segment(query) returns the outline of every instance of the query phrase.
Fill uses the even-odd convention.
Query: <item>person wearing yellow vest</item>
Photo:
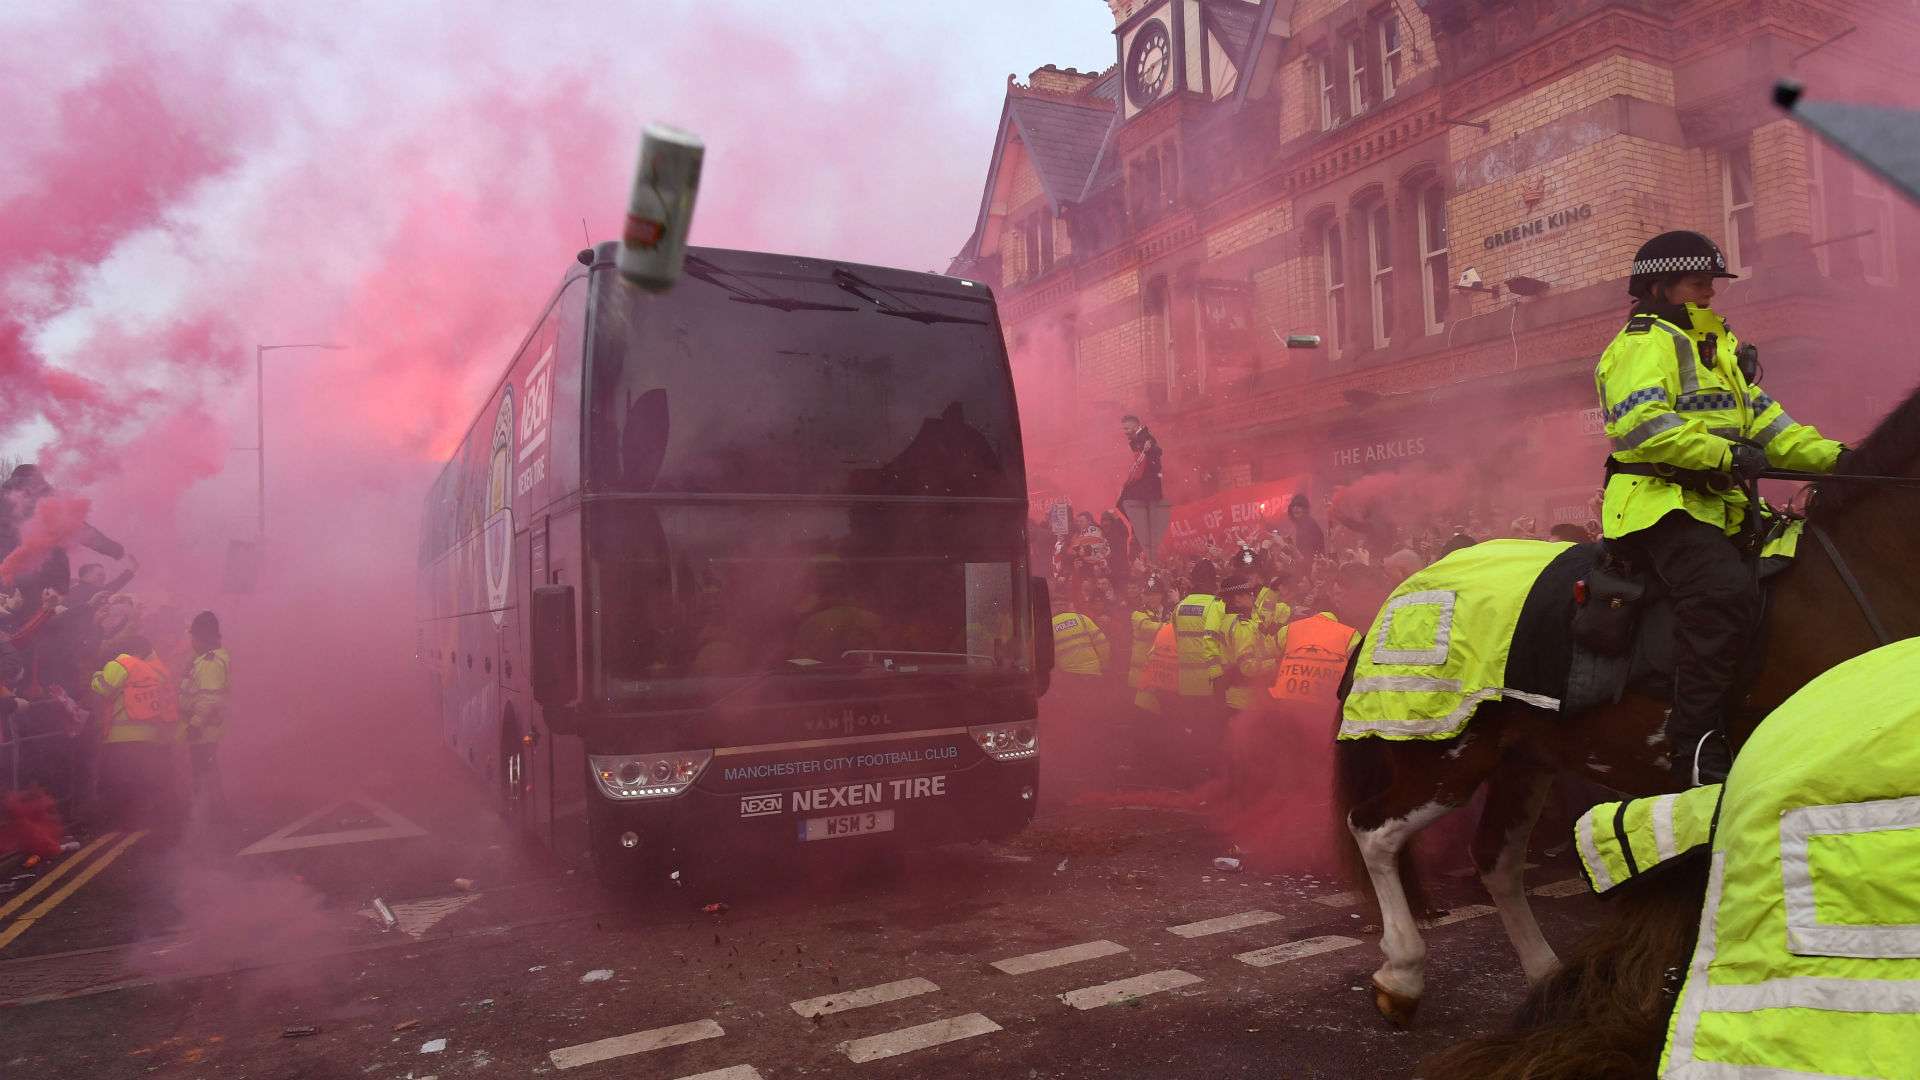
[[[125,825],[148,827],[159,823],[159,816],[172,810],[172,749],[179,720],[178,691],[176,680],[145,637],[135,635],[124,639],[122,652],[91,677],[92,690],[104,700],[108,718],[100,760],[102,793],[107,813]]]
[[[1651,1065],[1656,1047],[1661,1078],[1920,1077],[1920,908],[1912,884],[1920,875],[1920,698],[1913,677],[1920,668],[1920,638],[1906,638],[1844,662],[1809,683],[1766,718],[1740,748],[1724,783],[1592,807],[1575,823],[1574,844],[1592,889],[1638,904],[1635,947],[1626,949],[1617,920],[1576,951],[1589,952],[1577,1000],[1604,1006],[1561,1010],[1536,1026],[1447,1052],[1452,1062],[1427,1076],[1521,1075],[1534,1060],[1570,1061],[1571,1042]],[[1654,999],[1663,978],[1675,978],[1661,1043],[1635,1044],[1617,1001]]]
[[[1061,610],[1052,617],[1056,670],[1078,676],[1097,677],[1107,670],[1111,661],[1111,645],[1106,635],[1092,618],[1075,610]]]
[[[217,760],[217,748],[225,733],[229,692],[229,655],[222,645],[220,624],[213,612],[204,611],[195,616],[190,628],[192,654],[188,673],[181,683],[181,737],[187,748],[194,799],[206,798],[215,817],[224,817],[227,811],[225,795]]]
[[[1848,449],[1808,425],[1798,423],[1757,384],[1758,353],[1742,343],[1711,306],[1716,278],[1733,278],[1717,245],[1700,233],[1672,230],[1643,243],[1632,265],[1628,291],[1636,301],[1629,318],[1597,363],[1594,383],[1613,453],[1607,460],[1602,517],[1604,535],[1611,548],[1654,571],[1671,592],[1675,627],[1675,675],[1666,733],[1676,774],[1682,785],[1724,777],[1729,752],[1722,728],[1725,699],[1759,617],[1760,596],[1756,576],[1733,541],[1747,517],[1747,498],[1740,484],[1776,467],[1822,473],[1835,470]]]
[[[1273,658],[1271,638],[1261,633],[1261,623],[1255,612],[1255,583],[1251,577],[1231,574],[1221,588],[1227,612],[1222,627],[1224,701],[1229,708],[1239,711],[1260,707],[1266,682],[1260,678],[1267,662]]]
[[[1338,687],[1348,659],[1361,636],[1361,632],[1338,621],[1332,612],[1324,612],[1294,620],[1283,628],[1276,644],[1280,656],[1269,692],[1271,698],[1285,705],[1333,708],[1336,702]]]
[[[1133,607],[1130,616],[1129,660],[1126,677],[1128,688],[1135,691],[1134,701],[1136,706],[1151,712],[1158,712],[1158,701],[1151,692],[1144,689],[1144,679],[1153,644],[1165,619],[1157,604],[1149,595],[1146,588],[1137,584],[1129,587],[1128,599]]]
[[[1223,628],[1226,613],[1225,602],[1215,593],[1218,588],[1218,573],[1213,563],[1204,559],[1197,562],[1191,577],[1192,592],[1175,606],[1173,622],[1178,662],[1178,693],[1185,698],[1214,699],[1223,674],[1225,647]]]

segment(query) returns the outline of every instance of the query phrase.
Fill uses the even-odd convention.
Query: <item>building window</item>
[[[1040,265],[1039,236],[1035,221],[1029,220],[1023,230],[1024,278],[1030,279],[1041,274]]]
[[[1152,148],[1145,151],[1130,163],[1128,188],[1131,199],[1131,208],[1136,221],[1143,224],[1158,218],[1160,209],[1164,206],[1161,183],[1161,164],[1158,148]]]
[[[1425,322],[1425,332],[1430,335],[1440,333],[1446,321],[1450,289],[1445,195],[1442,185],[1436,180],[1420,190],[1417,206]]]
[[[1855,168],[1852,175],[1853,217],[1856,228],[1865,232],[1858,241],[1864,279],[1868,284],[1891,285],[1895,278],[1893,207],[1887,185],[1877,177]]]
[[[1365,79],[1366,75],[1365,52],[1361,39],[1357,37],[1348,39],[1346,46],[1348,77],[1348,116],[1356,117],[1364,113],[1368,107],[1365,91]]]
[[[1400,29],[1396,18],[1389,13],[1378,20],[1378,47],[1381,69],[1381,98],[1383,102],[1393,97],[1400,82],[1402,57]]]
[[[1313,59],[1320,88],[1320,130],[1330,130],[1335,126],[1336,120],[1333,73],[1330,61],[1324,56]]]
[[[1055,257],[1055,246],[1052,215],[1043,209],[1031,214],[1025,228],[1025,252],[1027,260],[1027,274],[1029,278],[1042,276],[1052,269]]]
[[[1324,288],[1326,301],[1325,314],[1328,350],[1331,356],[1338,357],[1341,353],[1341,344],[1346,322],[1346,298],[1340,228],[1336,221],[1329,221],[1322,230],[1322,256],[1324,272]]]
[[[1753,187],[1753,174],[1750,150],[1745,145],[1722,151],[1720,158],[1724,212],[1722,230],[1730,271],[1744,275],[1752,272],[1752,260],[1757,254],[1757,239]]]
[[[1810,240],[1820,274],[1833,274],[1832,252],[1837,248],[1857,252],[1864,280],[1871,284],[1890,285],[1896,279],[1892,207],[1885,184],[1835,155],[1816,140],[1808,147],[1809,172]]]
[[[1389,214],[1386,203],[1382,200],[1371,209],[1367,216],[1372,336],[1374,348],[1386,348],[1390,342],[1393,330],[1392,263]]]

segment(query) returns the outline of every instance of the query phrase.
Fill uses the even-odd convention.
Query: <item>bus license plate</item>
[[[811,841],[890,831],[894,830],[895,810],[887,809],[860,813],[805,819],[800,824],[800,841]]]

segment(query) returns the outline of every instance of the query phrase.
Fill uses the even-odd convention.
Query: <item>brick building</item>
[[[1114,423],[1121,412],[1141,413],[1168,449],[1170,497],[1176,501],[1255,482],[1289,479],[1321,496],[1372,471],[1429,468],[1468,478],[1505,508],[1554,519],[1582,517],[1604,454],[1591,367],[1626,314],[1625,270],[1643,239],[1668,228],[1695,228],[1717,238],[1744,277],[1715,303],[1744,337],[1761,344],[1769,389],[1803,418],[1843,437],[1858,433],[1913,384],[1915,314],[1902,299],[1920,277],[1920,223],[1896,194],[1816,142],[1768,103],[1773,80],[1791,73],[1817,96],[1887,100],[1912,89],[1902,50],[1920,40],[1920,22],[1895,5],[1799,0],[1111,0],[1117,63],[1100,74],[1044,67],[1009,86],[974,231],[951,269],[996,287],[1025,412],[1036,488],[1103,505],[1126,462]],[[1283,347],[1296,332],[1323,336],[1315,351]]]

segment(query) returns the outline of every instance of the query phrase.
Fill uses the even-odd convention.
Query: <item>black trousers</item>
[[[1627,549],[1633,558],[1652,568],[1672,596],[1676,626],[1675,674],[1673,708],[1668,733],[1678,752],[1689,752],[1702,736],[1719,726],[1728,691],[1737,675],[1759,618],[1760,596],[1755,571],[1721,529],[1701,522],[1680,511],[1673,511],[1651,527],[1610,542]]]

